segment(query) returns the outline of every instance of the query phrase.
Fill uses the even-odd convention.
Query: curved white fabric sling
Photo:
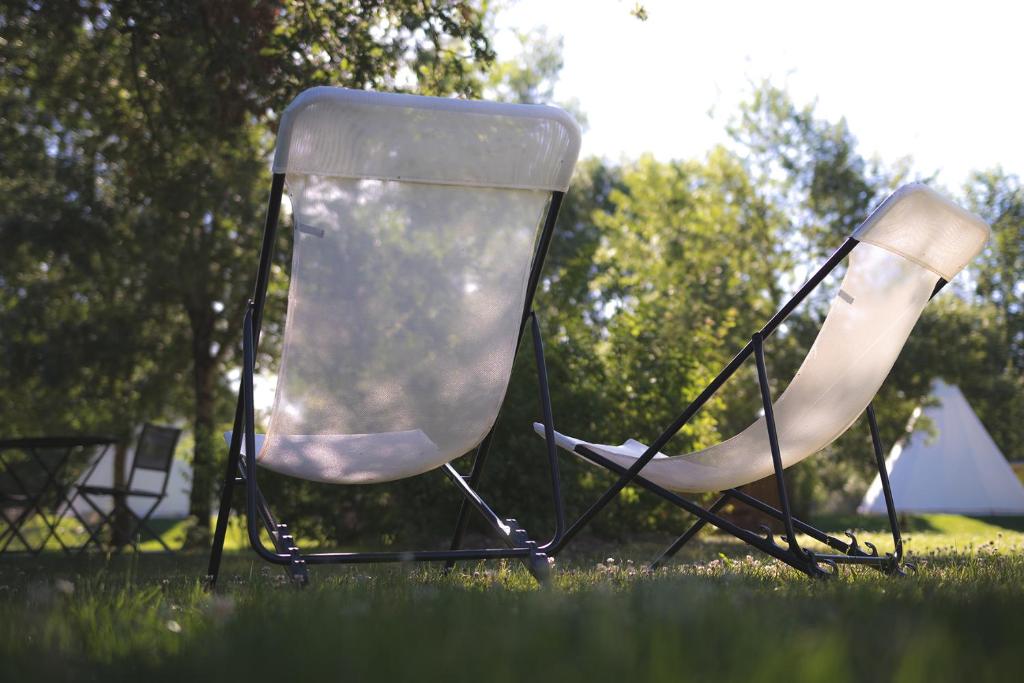
[[[940,278],[951,280],[983,247],[990,233],[987,224],[922,184],[905,185],[885,200],[852,235],[859,243],[851,252],[847,272],[811,350],[789,385],[773,405],[783,465],[787,468],[824,448],[846,431],[867,407],[891,369]],[[735,437],[700,451],[674,457],[658,453],[640,472],[643,477],[667,489],[682,492],[717,491],[750,483],[774,473],[766,424],[763,416]],[[648,446],[632,439],[618,446],[585,442],[556,432],[557,445],[572,452],[580,444],[628,469]],[[535,424],[534,429],[543,437],[543,425]]]
[[[315,88],[300,95],[282,116],[273,169],[286,177],[296,229],[281,366],[267,434],[257,442],[259,465],[285,474],[322,482],[363,483],[391,481],[429,471],[475,448],[493,425],[508,386],[536,240],[553,192],[567,190],[581,140],[576,122],[558,108],[363,92],[336,88]]]

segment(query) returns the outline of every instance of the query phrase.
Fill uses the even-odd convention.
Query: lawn
[[[288,585],[282,574],[244,551],[227,556],[221,589],[211,596],[200,587],[204,556],[144,554],[69,560],[52,553],[34,559],[0,556],[0,680],[85,680],[296,679],[486,681],[561,680],[613,681],[654,680],[1006,681],[1018,679],[1024,662],[1024,522],[934,515],[908,519],[907,548],[920,567],[916,575],[893,579],[869,570],[844,570],[839,578],[815,582],[711,533],[672,564],[652,574],[640,568],[657,546],[643,543],[614,551],[592,545],[560,559],[552,586],[540,589],[518,565],[493,563],[465,566],[450,576],[425,566],[312,568],[313,585],[303,591]],[[875,521],[829,519],[830,528],[869,527],[860,537],[887,549],[886,536]]]

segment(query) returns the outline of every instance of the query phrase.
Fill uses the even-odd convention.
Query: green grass
[[[652,574],[639,569],[659,546],[643,542],[615,552],[592,545],[560,559],[552,586],[540,589],[516,563],[468,565],[449,577],[427,566],[312,568],[313,585],[304,591],[292,588],[279,572],[244,552],[227,556],[220,592],[209,596],[198,584],[206,562],[204,556],[143,554],[70,560],[50,553],[35,559],[0,557],[0,680],[224,680],[315,677],[331,680],[523,681],[531,678],[572,681],[787,680],[1005,681],[1018,679],[1024,662],[1024,525],[1021,520],[980,520],[936,514],[908,519],[907,547],[920,566],[918,574],[894,579],[869,570],[848,570],[830,581],[811,581],[718,535],[705,535],[674,564]],[[887,549],[886,534],[873,520],[835,518],[828,528],[867,527],[859,537]]]

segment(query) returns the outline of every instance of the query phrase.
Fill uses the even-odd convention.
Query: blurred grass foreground
[[[46,553],[35,559],[3,557],[0,573],[0,679],[15,681],[62,680],[160,680],[337,677],[354,680],[518,681],[528,677],[573,680],[881,680],[914,681],[1012,680],[1024,661],[1019,641],[1024,599],[1024,520],[927,515],[905,519],[907,549],[919,571],[901,579],[847,567],[833,580],[812,581],[774,561],[748,555],[744,548],[720,534],[705,534],[670,565],[650,574],[643,566],[661,546],[643,541],[611,553],[604,546],[581,547],[559,560],[551,587],[539,587],[519,564],[465,564],[448,577],[436,566],[315,567],[311,588],[296,590],[281,573],[246,552],[228,556],[219,592],[209,595],[200,584],[205,558],[200,555],[123,554],[107,558],[89,555],[74,561]],[[839,517],[825,520],[825,529],[865,528],[858,537],[887,548],[885,530],[876,519]]]

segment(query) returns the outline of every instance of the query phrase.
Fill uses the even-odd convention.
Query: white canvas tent
[[[975,515],[1024,515],[1024,487],[958,388],[936,379],[931,393],[937,401],[935,405],[915,410],[908,427],[909,435],[893,448],[886,462],[896,507],[901,512],[936,512]],[[860,514],[886,514],[880,481],[877,475],[858,508]],[[921,413],[930,418],[934,429],[914,430]]]

